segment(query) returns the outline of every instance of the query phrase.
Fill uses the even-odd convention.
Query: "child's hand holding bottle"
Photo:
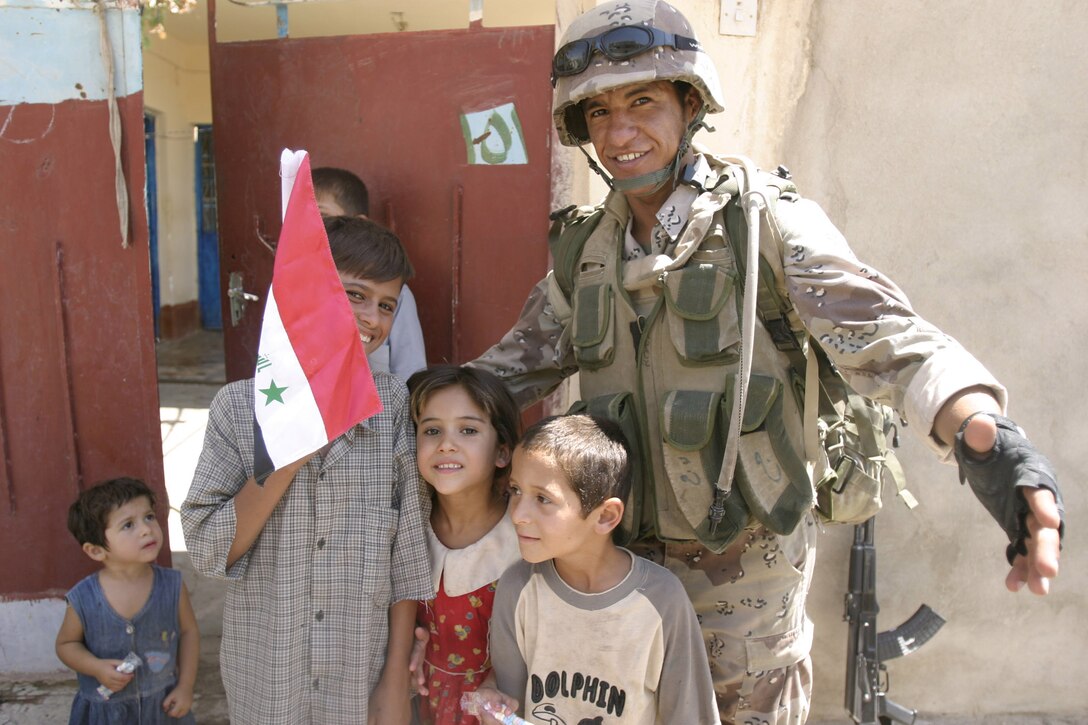
[[[493,723],[497,725],[533,725],[517,715],[516,711],[519,704],[517,700],[507,696],[496,689],[485,685],[474,692],[466,693],[462,696],[460,704],[462,711],[479,719],[481,723]]]
[[[134,677],[135,669],[142,663],[139,657],[134,653],[129,653],[124,660],[106,659],[99,659],[94,676],[100,683],[98,690],[103,699],[109,699],[110,695],[124,689]]]

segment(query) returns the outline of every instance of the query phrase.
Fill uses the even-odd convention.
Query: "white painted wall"
[[[71,100],[105,100],[108,96],[107,59],[101,54],[101,17],[90,7],[66,0],[0,0],[0,60],[0,105],[16,105],[22,103],[56,104]],[[139,17],[134,0],[112,0],[106,3],[105,20],[110,40],[114,93],[118,98],[141,91],[139,29]],[[7,136],[7,123],[0,119],[0,138],[7,143],[19,143],[24,140]]]
[[[0,602],[0,641],[4,642],[0,650],[0,674],[10,678],[18,673],[51,673],[67,671],[55,654],[54,643],[66,610],[66,603],[62,598]]]

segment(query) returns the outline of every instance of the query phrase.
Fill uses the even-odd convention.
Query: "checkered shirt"
[[[220,664],[233,724],[355,724],[365,722],[369,695],[380,678],[387,649],[389,608],[395,601],[433,597],[426,542],[429,501],[416,466],[414,436],[404,384],[389,374],[374,375],[385,410],[337,438],[325,455],[315,455],[298,473],[252,548],[228,569],[225,562],[237,525],[233,498],[253,474],[253,380],[227,384],[212,403],[204,446],[182,512],[186,544],[198,572],[230,581],[224,609]]]

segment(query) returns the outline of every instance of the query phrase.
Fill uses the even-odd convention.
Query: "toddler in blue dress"
[[[74,699],[69,724],[76,725],[195,723],[191,710],[199,650],[199,634],[192,606],[179,572],[154,565],[164,538],[153,508],[156,497],[141,480],[117,477],[83,492],[69,510],[67,526],[90,558],[103,564],[101,570],[81,580],[66,596],[68,606],[56,640],[57,657],[78,674],[79,690]],[[118,671],[118,666],[133,652],[139,661],[134,671]]]

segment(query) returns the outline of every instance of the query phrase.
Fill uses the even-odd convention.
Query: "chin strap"
[[[578,148],[586,158],[587,162],[591,169],[603,179],[610,189],[615,189],[616,187],[613,179],[608,174],[594,159],[586,150],[584,145],[579,145]]]
[[[680,154],[669,165],[654,172],[627,179],[612,179],[613,188],[622,192],[626,192],[647,187],[651,187],[647,193],[651,194],[663,187],[666,183],[675,178],[679,164]]]
[[[672,186],[676,186],[681,167],[681,162],[690,149],[693,136],[699,129],[704,128],[711,132],[716,130],[705,122],[706,107],[700,109],[696,116],[688,125],[679,143],[676,155],[670,164],[656,171],[628,179],[617,179],[609,175],[588,153],[582,145],[578,147],[586,157],[590,168],[604,179],[610,189],[626,192],[647,187],[651,187],[647,193],[653,194],[671,180]]]

